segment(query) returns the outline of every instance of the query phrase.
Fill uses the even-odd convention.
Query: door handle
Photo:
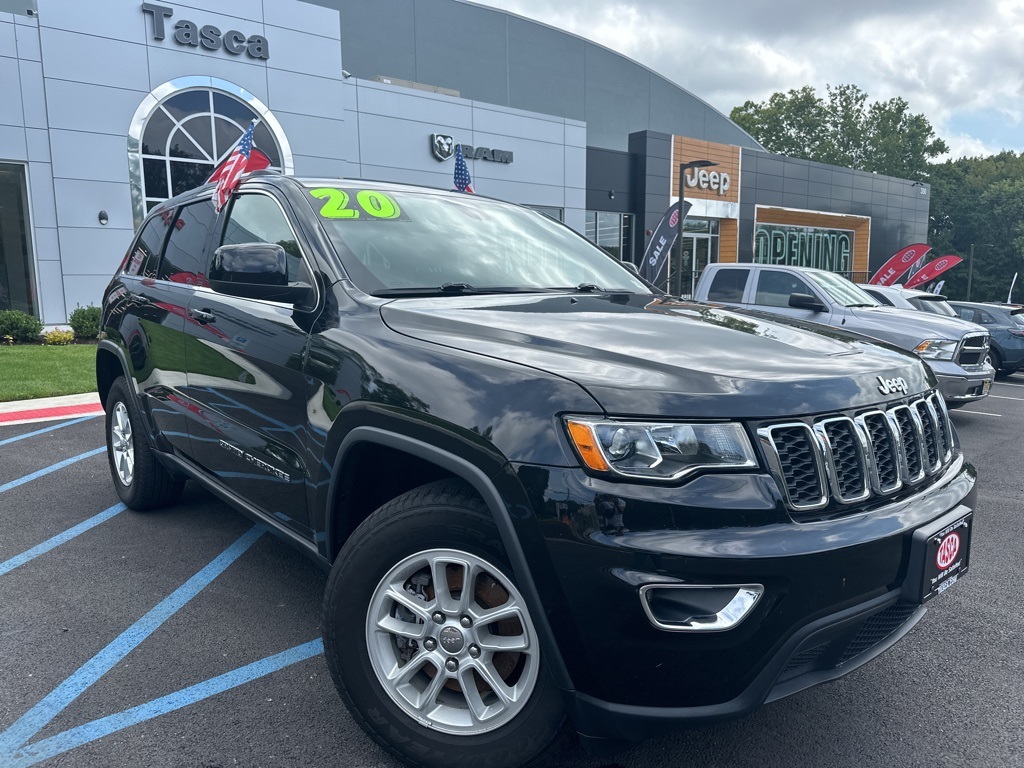
[[[216,322],[216,318],[212,311],[207,309],[199,310],[190,308],[188,311],[188,316],[200,324],[207,324]]]

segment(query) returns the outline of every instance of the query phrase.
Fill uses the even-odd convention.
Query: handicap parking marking
[[[0,493],[2,493],[49,474],[63,468],[82,460],[92,457],[106,451],[106,447],[100,447],[95,449],[62,461],[50,466],[2,485],[0,485]]]
[[[92,685],[107,673],[170,618],[186,605],[252,546],[268,529],[257,523],[213,560],[80,667],[0,735],[0,764],[8,765],[7,761],[16,756],[22,747]]]
[[[2,446],[59,429],[81,423],[95,418],[102,414],[94,414],[55,425],[2,440],[0,440],[0,446]]]
[[[96,526],[110,519],[126,509],[124,503],[119,503],[104,511],[18,555],[0,563],[0,577],[18,567],[74,538]]]
[[[11,755],[0,754],[0,758],[6,757],[5,768],[26,768],[134,725],[180,709],[323,653],[322,639],[317,639],[151,701],[86,723],[32,744],[26,744]]]

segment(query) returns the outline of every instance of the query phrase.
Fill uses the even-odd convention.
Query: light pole
[[[971,301],[971,291],[973,272],[973,263],[974,259],[975,243],[972,243],[970,248],[969,257],[968,275],[966,293],[966,301]],[[991,247],[993,244],[976,244],[982,247]]]
[[[718,163],[705,159],[680,163],[678,180],[679,202],[679,210],[677,240],[679,247],[679,256],[677,272],[679,276],[676,281],[677,286],[675,291],[668,291],[673,295],[680,295],[682,284],[682,262],[685,210],[684,203],[685,171],[689,169],[702,168],[717,166]],[[691,295],[692,293],[692,272],[691,274]]]

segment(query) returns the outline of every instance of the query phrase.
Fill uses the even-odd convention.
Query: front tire
[[[432,768],[504,768],[544,764],[555,758],[571,736],[561,696],[545,669],[530,612],[512,577],[497,531],[481,500],[463,482],[442,480],[408,492],[376,511],[353,533],[334,564],[325,593],[323,622],[325,653],[335,684],[354,718],[374,740],[407,763]]]
[[[137,404],[124,376],[120,376],[114,381],[108,394],[105,406],[106,414],[106,435],[108,460],[115,489],[122,502],[132,510],[147,510],[171,504],[180,496],[185,481],[170,474],[158,461],[144,428]]]

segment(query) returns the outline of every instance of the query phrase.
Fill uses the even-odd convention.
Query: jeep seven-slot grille
[[[957,360],[958,364],[962,366],[978,366],[982,364],[987,354],[989,346],[989,338],[988,334],[972,334],[964,337]]]
[[[841,415],[818,419],[811,425],[801,422],[764,426],[757,431],[772,473],[784,488],[788,506],[803,517],[809,512],[821,510],[833,503],[843,505],[865,500],[872,495],[886,496],[937,473],[952,460],[952,433],[947,413],[939,395],[934,394],[886,409],[863,412],[853,418]]]

